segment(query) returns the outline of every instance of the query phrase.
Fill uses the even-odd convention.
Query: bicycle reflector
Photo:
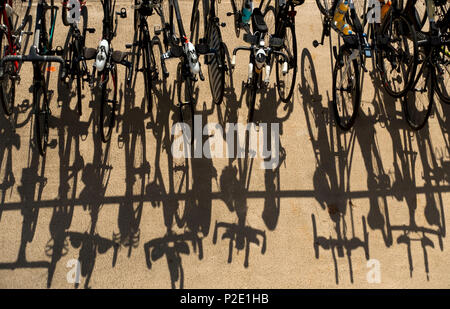
[[[288,15],[289,17],[294,18],[296,16],[297,12],[294,10],[290,11],[289,10]]]
[[[46,69],[47,72],[55,72],[56,71],[56,67],[52,66],[48,66]]]

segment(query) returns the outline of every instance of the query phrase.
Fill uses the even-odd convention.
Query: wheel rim
[[[288,56],[288,72],[284,76],[282,71],[284,59],[281,57],[276,57],[277,81],[277,87],[280,98],[285,102],[289,100],[292,96],[296,78],[297,68],[296,41],[295,36],[291,27],[287,27],[285,30],[285,34],[284,43],[282,51]]]
[[[415,51],[416,49],[414,37],[412,37],[413,29],[402,19],[396,18],[392,20],[392,26],[388,23],[385,25],[383,33],[385,38],[389,38],[389,44],[382,48],[380,57],[382,60],[383,81],[386,89],[392,96],[401,96],[405,94],[411,86],[416,66],[415,65]],[[405,34],[409,32],[409,36]]]
[[[333,90],[335,113],[338,119],[338,125],[345,130],[349,129],[352,125],[356,116],[358,95],[357,90],[359,79],[359,75],[355,69],[355,65],[353,61],[351,61],[349,55],[345,54],[341,59],[342,63],[337,62],[334,74]]]
[[[49,131],[48,124],[48,111],[49,113],[48,107],[45,102],[44,93],[42,89],[38,89],[37,93],[36,115],[35,119],[36,125],[35,123],[36,129],[36,135],[38,147],[40,154],[43,155],[46,153],[46,149],[48,142],[48,135]]]
[[[102,83],[104,83],[102,87],[102,102],[100,120],[100,124],[103,142],[109,141],[112,131],[113,125],[114,127],[115,113],[116,87],[115,82],[115,74],[112,70],[111,72],[102,73]]]
[[[14,62],[8,62],[4,64],[4,77],[1,82],[0,91],[1,98],[3,107],[4,107],[4,111],[7,115],[11,115],[13,107],[14,102],[15,90],[15,85],[13,77],[15,73],[15,66]],[[1,35],[0,40],[0,50],[3,57],[9,55],[9,47],[8,42],[5,36]]]
[[[432,85],[431,71],[432,67],[428,67],[426,63],[422,63],[418,76],[413,89],[406,95],[403,101],[405,117],[410,127],[416,130],[420,129],[425,125],[430,114],[433,100],[434,92]],[[420,54],[423,58],[426,55]]]
[[[220,29],[215,25],[211,27],[209,33],[208,42],[211,48],[212,48],[220,52],[215,56],[208,56],[208,72],[211,91],[214,103],[219,104],[222,102],[224,90],[224,84],[225,72],[223,67],[221,68],[219,67],[220,63],[224,64],[224,53],[223,49]],[[220,60],[217,58],[220,57]]]

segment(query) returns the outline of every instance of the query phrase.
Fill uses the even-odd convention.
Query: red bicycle
[[[28,42],[28,36],[33,33],[29,31],[31,28],[31,20],[30,11],[32,0],[0,0],[0,59],[6,56],[12,56],[20,54],[21,49],[26,46]],[[4,75],[0,82],[0,98],[1,104],[6,115],[11,115],[13,111],[15,96],[15,84],[21,80],[19,74],[21,65],[18,61],[5,63]],[[27,39],[24,45],[23,38],[26,34]]]

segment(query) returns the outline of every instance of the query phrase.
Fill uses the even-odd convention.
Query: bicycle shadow
[[[46,255],[51,258],[50,265],[48,272],[47,287],[50,288],[57,263],[64,256],[68,253],[67,231],[71,226],[80,176],[85,166],[83,155],[81,155],[80,146],[81,141],[86,140],[91,121],[81,121],[78,112],[77,108],[71,108],[70,104],[72,100],[77,95],[71,95],[71,90],[67,87],[61,87],[61,83],[58,83],[58,99],[61,103],[59,106],[61,110],[59,118],[52,117],[52,126],[58,130],[58,153],[60,160],[58,197],[61,202],[61,204],[54,208],[50,222],[49,230],[51,236],[46,245],[45,250]]]
[[[89,289],[89,285],[93,272],[97,253],[101,254],[105,254],[110,248],[114,249],[112,264],[114,268],[117,258],[118,246],[116,242],[112,239],[102,237],[97,233],[96,228],[99,216],[104,200],[113,167],[110,162],[109,154],[111,145],[111,140],[107,143],[103,143],[100,137],[100,132],[96,121],[101,107],[97,104],[100,94],[99,89],[94,89],[91,103],[92,111],[88,123],[92,123],[92,134],[90,134],[93,140],[93,158],[91,162],[85,163],[81,173],[81,181],[84,186],[79,195],[79,200],[83,210],[89,212],[91,220],[90,228],[84,232],[67,231],[66,234],[72,247],[79,250],[79,256],[78,260],[81,268],[81,276],[86,278],[84,287]],[[75,288],[79,287],[79,281],[75,281]]]
[[[209,227],[208,219],[204,221],[210,214],[210,201],[207,193],[203,193],[201,197],[193,192],[193,187],[204,189],[201,183],[206,181],[203,174],[199,174],[199,170],[204,171],[204,161],[192,163],[191,159],[187,157],[178,158],[173,155],[172,146],[176,137],[171,126],[180,122],[179,109],[173,102],[175,102],[176,83],[169,85],[165,82],[159,81],[155,86],[154,94],[158,103],[154,104],[147,129],[151,130],[156,140],[154,167],[154,177],[145,188],[146,195],[154,208],[162,206],[163,218],[166,231],[165,236],[151,240],[144,244],[147,266],[151,270],[152,261],[155,262],[166,254],[172,288],[184,288],[184,272],[181,254],[189,255],[191,252],[187,242],[192,242],[193,253],[198,251],[199,259],[203,258],[202,236],[198,235],[200,231],[207,234]],[[190,147],[193,154],[193,145],[184,143],[184,147]],[[162,157],[165,151],[168,158]],[[167,167],[160,165],[167,162]],[[200,206],[204,213],[199,213]]]
[[[394,120],[391,125],[387,127],[393,141],[394,149],[394,175],[395,179],[392,186],[393,195],[399,201],[405,201],[408,208],[408,224],[391,225],[390,229],[394,232],[398,231],[404,233],[397,237],[397,244],[405,244],[407,248],[410,276],[412,277],[414,267],[413,266],[411,242],[419,240],[423,249],[425,272],[429,281],[429,267],[427,255],[427,247],[434,247],[434,243],[427,235],[433,235],[437,236],[440,249],[443,250],[442,238],[445,237],[445,223],[442,193],[449,191],[441,188],[442,180],[433,173],[440,169],[434,153],[432,140],[427,126],[419,132],[414,133],[409,130],[399,130],[395,128]],[[419,187],[419,179],[416,174],[416,170],[420,164],[423,170],[422,180],[424,184],[423,188]],[[430,227],[423,225],[418,225],[417,220],[422,221],[423,216]],[[425,194],[425,205],[423,205],[418,195]],[[423,210],[423,213],[419,213],[418,210]],[[433,229],[434,226],[438,227]]]
[[[365,254],[365,259],[369,259],[368,235],[365,216],[361,217],[363,233],[362,239],[356,236],[358,231],[355,226],[355,218],[353,212],[353,204],[351,198],[350,177],[355,141],[355,132],[345,133],[340,132],[330,118],[332,114],[330,98],[328,94],[328,107],[323,106],[323,97],[320,93],[313,60],[309,50],[305,48],[302,52],[300,69],[301,83],[298,90],[303,102],[303,106],[308,130],[316,159],[316,169],[313,177],[314,197],[321,207],[312,214],[312,226],[314,239],[313,243],[316,259],[318,259],[320,248],[331,251],[335,273],[335,283],[339,284],[339,275],[338,258],[347,257],[349,268],[350,283],[354,282],[352,259],[353,251],[362,248]],[[329,236],[319,236],[318,231],[327,216],[333,225],[328,227]],[[315,220],[317,215],[319,221]]]
[[[140,106],[136,104],[135,84],[137,75],[136,71],[133,83],[131,87],[125,86],[125,91],[120,90],[119,96],[121,104],[119,106],[124,102],[123,114],[118,118],[118,124],[121,128],[118,140],[119,149],[123,149],[125,157],[125,196],[127,197],[119,207],[118,224],[119,232],[114,234],[115,241],[125,247],[129,247],[127,257],[131,256],[132,249],[138,247],[140,238],[140,224],[144,202],[145,191],[150,172],[150,165],[147,159],[146,146],[146,128],[144,123],[146,118],[145,109],[146,102],[143,97]],[[133,199],[133,197],[140,197],[140,199]]]

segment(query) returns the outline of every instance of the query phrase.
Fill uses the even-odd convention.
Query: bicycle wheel
[[[138,30],[139,18],[139,12],[136,8],[137,5],[140,4],[140,0],[134,0],[134,4],[135,8],[133,10],[133,23],[135,32],[139,31]]]
[[[278,93],[282,101],[286,103],[290,100],[293,94],[295,84],[296,80],[297,70],[297,45],[295,31],[295,26],[292,24],[290,24],[281,32],[284,36],[284,41],[283,46],[280,51],[288,56],[288,70],[286,74],[283,73],[283,68],[284,58],[278,56],[276,59],[276,73],[277,87]]]
[[[80,62],[76,62],[75,67],[76,65],[76,76],[77,104],[78,115],[82,117],[82,80],[80,66]]]
[[[333,99],[332,104],[336,123],[342,130],[347,131],[352,127],[355,121],[359,108],[361,96],[360,89],[360,72],[358,63],[356,59],[350,60],[350,51],[343,50],[339,55],[333,71]]]
[[[70,91],[71,86],[71,82],[75,77],[76,83],[76,88],[77,108],[79,116],[83,115],[82,114],[82,93],[81,89],[82,85],[82,78],[81,74],[80,61],[77,61],[79,58],[80,48],[77,46],[81,45],[73,35],[73,30],[70,28],[64,45],[63,54],[64,63],[68,76],[65,77],[71,80],[67,85]]]
[[[116,89],[117,81],[116,67],[115,64],[111,70],[104,70],[101,74],[101,104],[100,108],[99,129],[101,134],[101,138],[104,143],[109,142],[111,135],[115,122],[115,113],[117,101],[117,87]]]
[[[254,71],[251,83],[248,87],[247,91],[248,91],[247,97],[248,107],[248,123],[252,123],[254,120],[254,112],[255,108],[256,96],[258,88],[258,82],[260,79],[260,75]]]
[[[450,58],[448,54],[450,53],[450,48],[448,47],[445,49],[436,50],[436,52],[440,54],[437,58],[437,63],[435,63],[438,69],[434,71],[436,73],[433,75],[434,79],[434,88],[439,97],[441,101],[447,104],[450,104]]]
[[[210,86],[213,102],[217,105],[221,104],[224,96],[225,82],[225,47],[223,42],[219,24],[213,23],[209,25],[207,41],[209,46],[218,52],[215,56],[207,56],[206,60],[208,65],[208,74]]]
[[[331,11],[332,6],[334,1],[339,1],[337,0],[316,0],[317,7],[318,7],[320,12],[325,16],[331,16],[332,12]]]
[[[271,5],[269,5],[265,8],[264,13],[264,20],[266,24],[268,29],[268,33],[270,36],[274,36],[275,35],[276,23],[276,17],[275,8]],[[267,45],[265,46],[270,46],[268,45]]]
[[[236,37],[239,37],[240,35],[240,26],[242,19],[242,11],[244,3],[244,1],[242,0],[231,0],[232,10],[233,8],[234,24]]]
[[[381,35],[382,39],[387,40],[386,44],[380,44],[378,51],[379,68],[384,87],[387,93],[393,97],[398,98],[403,96],[412,88],[417,68],[417,57],[418,49],[416,33],[414,29],[404,16],[400,15],[396,16],[388,16],[382,26]]]
[[[195,135],[194,130],[195,104],[195,99],[193,96],[193,92],[194,82],[188,77],[184,77],[182,73],[182,63],[179,63],[177,71],[178,96],[179,102],[180,121],[188,125],[191,130],[190,143],[193,143]]]
[[[435,71],[435,88],[436,92],[441,100],[445,103],[450,104],[450,43],[447,44],[435,49],[436,57],[435,56],[436,61],[435,66],[436,64],[437,71]],[[449,20],[449,4],[437,7],[437,14],[438,18],[437,25],[441,29],[441,33],[443,40],[449,42],[450,40],[450,29],[447,21]]]
[[[14,108],[15,96],[15,85],[16,81],[15,76],[17,75],[16,64],[15,62],[6,62],[3,69],[4,71],[4,75],[0,82],[0,100],[5,114],[9,116],[12,114]],[[5,32],[0,32],[0,46],[1,58],[9,55],[9,43]]]
[[[191,16],[190,27],[191,35],[190,39],[193,44],[197,44],[200,43],[200,39],[206,38],[206,26],[207,22],[205,18],[206,18],[204,11],[205,9],[203,5],[203,0],[194,0],[193,3],[193,7]]]
[[[153,103],[153,96],[152,92],[153,84],[153,75],[156,69],[156,62],[152,47],[149,41],[143,50],[144,62],[144,72],[143,70],[144,78],[145,93],[147,100],[147,105],[148,113],[150,114],[152,109]]]
[[[420,51],[419,56],[421,64],[420,69],[415,81],[413,89],[411,89],[403,99],[402,104],[405,118],[409,126],[414,130],[419,130],[424,127],[431,113],[434,98],[434,89],[432,82],[433,66],[426,62],[424,53]]]
[[[41,156],[45,155],[48,143],[49,127],[48,123],[50,114],[49,104],[46,89],[41,86],[35,85],[33,92],[33,105],[35,109],[35,135],[37,147],[39,152]],[[44,64],[44,69],[46,66]]]

